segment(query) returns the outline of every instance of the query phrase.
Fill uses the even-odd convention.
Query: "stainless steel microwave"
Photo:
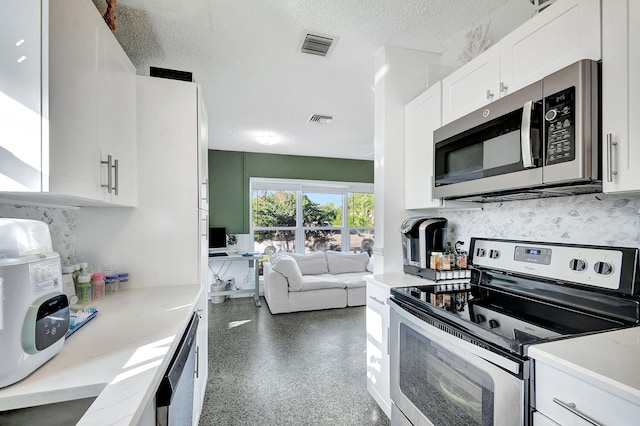
[[[597,61],[583,60],[569,66],[434,131],[434,197],[486,202],[567,195],[601,191],[600,86],[600,67]]]

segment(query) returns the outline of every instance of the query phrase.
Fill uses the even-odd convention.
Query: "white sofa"
[[[271,256],[270,262],[265,262],[263,271],[264,283],[264,297],[272,314],[366,305],[366,286],[363,276],[372,273],[372,260],[367,253],[347,253],[328,251],[326,252],[315,252],[307,255],[286,253],[279,253]]]

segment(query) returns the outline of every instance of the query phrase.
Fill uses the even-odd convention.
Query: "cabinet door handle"
[[[369,298],[378,303],[382,305],[385,305],[385,301],[379,299],[373,296],[369,296]]]
[[[109,194],[112,192],[112,166],[113,168],[112,161],[112,157],[113,156],[109,155],[107,157],[107,161],[101,161],[101,164],[106,164],[107,166],[107,184],[101,184],[101,187],[106,187]]]
[[[390,355],[390,329],[391,328],[387,327],[387,355]]]
[[[195,366],[195,377],[198,378],[199,378],[199,353],[200,347],[198,346],[196,346],[196,350],[195,357],[196,355]]]
[[[495,96],[494,95],[489,88],[486,92],[486,99],[491,99]]]
[[[600,423],[599,423],[590,417],[584,414],[577,409],[575,403],[570,402],[566,403],[556,398],[553,398],[553,402],[557,404],[566,409],[587,422],[595,426],[604,426]]]
[[[119,187],[119,163],[118,159],[115,159],[114,164],[114,175],[115,173],[114,181],[114,185],[113,189],[116,196],[118,195]]]
[[[208,237],[208,227],[206,226],[207,224],[208,219],[206,218],[201,218],[203,233],[199,234],[203,237]]]
[[[606,135],[606,141],[607,149],[606,147],[607,155],[607,182],[613,182],[613,175],[617,175],[617,171],[613,170],[613,146],[617,146],[617,142],[613,140],[611,132]]]
[[[508,90],[508,86],[503,82],[500,82],[500,92],[503,93],[507,91]]]

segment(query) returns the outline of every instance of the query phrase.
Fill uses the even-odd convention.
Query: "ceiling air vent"
[[[311,34],[307,33],[303,42],[301,52],[311,54],[322,56],[326,56],[334,40],[333,38]]]
[[[335,117],[324,115],[314,114],[312,115],[311,115],[308,121],[310,123],[326,124],[330,123],[333,119]]]

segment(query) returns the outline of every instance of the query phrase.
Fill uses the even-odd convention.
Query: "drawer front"
[[[387,307],[386,299],[390,296],[390,292],[389,288],[383,288],[373,284],[367,282],[366,287],[366,305],[378,305]]]
[[[557,423],[568,426],[573,425],[591,425],[595,424],[611,426],[636,425],[640,416],[640,407],[633,404],[628,401],[602,390],[595,386],[580,380],[564,372],[535,360],[535,398],[534,405],[537,410]]]

